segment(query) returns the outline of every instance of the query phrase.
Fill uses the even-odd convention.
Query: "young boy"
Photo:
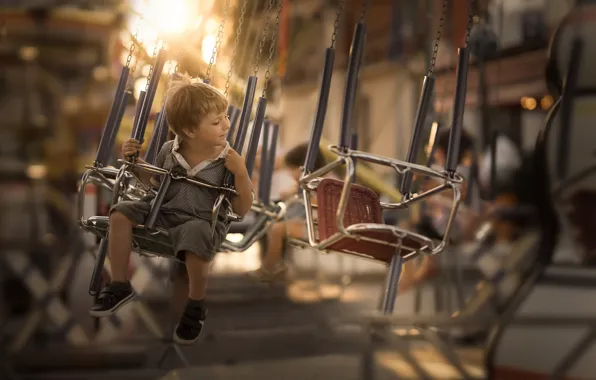
[[[262,264],[260,268],[254,271],[248,272],[249,276],[257,280],[267,282],[281,280],[285,278],[288,268],[285,264],[282,257],[284,240],[287,237],[298,239],[303,239],[307,236],[306,225],[306,211],[302,202],[296,202],[289,206],[286,213],[286,220],[281,222],[276,223],[270,228],[267,238],[267,247],[262,260]],[[287,200],[297,194],[303,194],[298,184],[302,174],[302,166],[305,160],[309,144],[305,143],[295,147],[286,154],[284,158],[284,166],[290,171],[292,176],[295,181],[295,185],[287,191],[282,191],[281,195],[282,201]],[[315,161],[315,170],[324,166],[325,160],[319,151]]]
[[[182,171],[188,176],[216,185],[222,185],[226,169],[234,174],[237,195],[231,201],[234,212],[244,216],[250,208],[253,200],[252,188],[243,158],[228,145],[226,138],[230,126],[226,111],[228,103],[225,97],[215,88],[183,75],[170,87],[165,110],[169,126],[176,136],[174,140],[165,143],[158,154],[155,165],[164,169]],[[188,301],[174,334],[174,341],[181,344],[190,344],[197,341],[207,314],[204,298],[209,265],[227,233],[228,225],[223,207],[215,229],[216,233],[212,237],[211,218],[213,205],[219,191],[193,185],[185,181],[173,181],[166,195],[158,216],[156,225],[168,230],[177,259],[185,261],[189,282]],[[103,288],[90,313],[94,317],[107,317],[133,298],[134,294],[127,275],[132,239],[132,226],[144,224],[150,209],[152,196],[139,201],[124,201],[114,205],[110,208],[109,254],[113,280]],[[122,152],[125,157],[138,153],[141,147],[138,141],[130,139],[123,145]],[[155,187],[159,186],[160,177],[138,172],[143,182],[149,182]]]

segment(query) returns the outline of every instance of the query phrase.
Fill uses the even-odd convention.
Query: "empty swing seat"
[[[425,236],[401,229],[397,227],[383,224],[381,203],[378,196],[373,190],[360,185],[352,184],[350,190],[346,211],[343,220],[344,227],[349,235],[343,234],[338,241],[326,246],[326,250],[338,251],[387,263],[391,261],[392,257],[398,252],[405,259],[417,252],[431,252],[434,247],[434,242]],[[318,184],[316,190],[318,204],[317,208],[319,242],[323,242],[339,232],[336,221],[336,216],[343,188],[344,182],[336,179],[324,178]]]

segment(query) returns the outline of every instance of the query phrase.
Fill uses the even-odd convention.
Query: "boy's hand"
[[[141,146],[141,145],[138,140],[132,138],[125,141],[122,146],[122,153],[124,157],[128,157],[133,156],[140,152]]]
[[[225,166],[232,174],[236,175],[245,174],[246,172],[246,167],[244,158],[233,149],[230,148],[227,155],[225,159]]]

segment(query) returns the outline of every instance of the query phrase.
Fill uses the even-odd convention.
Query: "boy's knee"
[[[285,234],[286,225],[285,222],[279,222],[275,224],[271,227],[271,229],[272,233],[277,234]]]
[[[132,223],[126,215],[118,211],[115,211],[110,214],[110,223],[116,225],[127,225],[125,224],[131,225]]]

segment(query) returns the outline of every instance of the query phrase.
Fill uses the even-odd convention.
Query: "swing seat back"
[[[343,235],[340,240],[326,247],[327,250],[338,251],[389,263],[394,255],[398,253],[405,256],[422,248],[427,245],[425,239],[420,239],[408,232],[383,224],[382,210],[379,197],[374,191],[361,185],[353,184],[350,190],[346,211],[343,219],[344,227],[349,231],[351,235]],[[324,178],[318,185],[316,191],[318,204],[317,208],[319,241],[324,241],[339,232],[336,221],[336,216],[343,188],[344,182],[336,179]]]

